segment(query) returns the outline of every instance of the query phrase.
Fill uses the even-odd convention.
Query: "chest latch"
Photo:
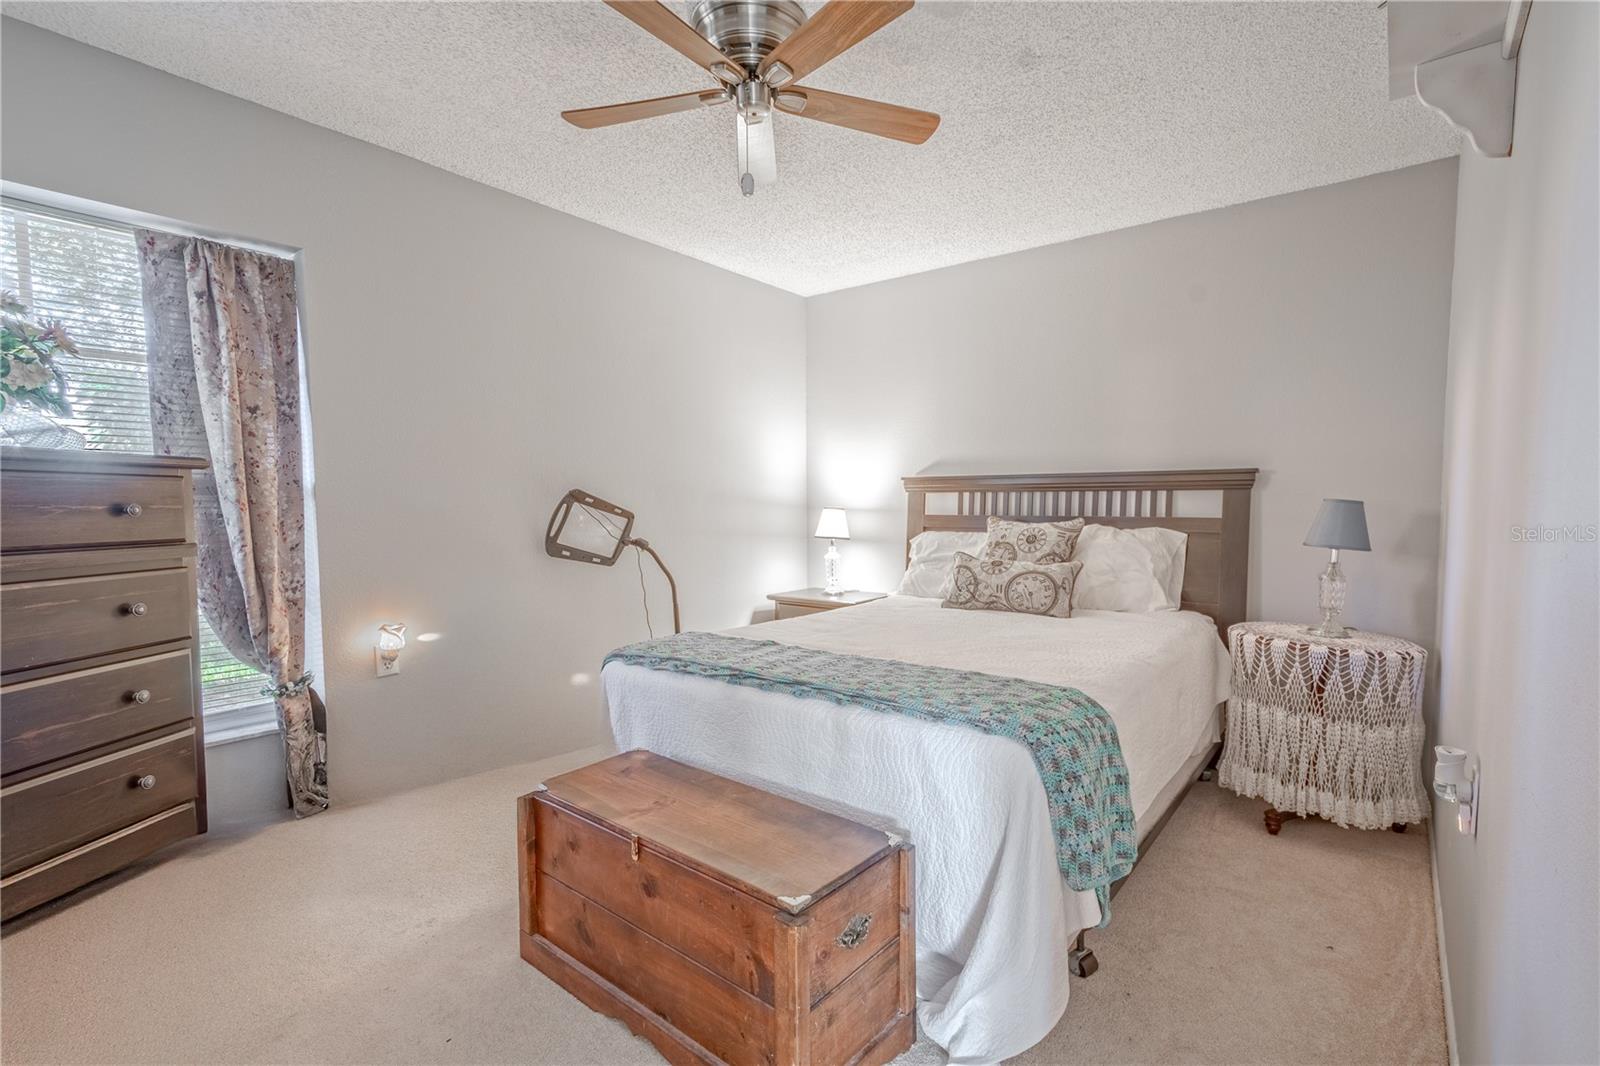
[[[852,917],[836,939],[836,943],[841,947],[847,949],[852,949],[858,946],[867,939],[873,917],[869,914],[857,914]]]

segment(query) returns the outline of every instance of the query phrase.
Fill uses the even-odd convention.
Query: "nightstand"
[[[774,620],[781,620],[866,603],[886,597],[887,593],[855,590],[845,591],[836,595],[829,595],[821,588],[815,587],[769,594],[767,598],[775,603]]]
[[[1396,637],[1352,630],[1346,638],[1317,637],[1301,624],[1247,622],[1229,627],[1229,646],[1232,663],[1232,693],[1227,706],[1226,743],[1219,770],[1220,783],[1242,796],[1260,798],[1269,804],[1264,816],[1267,831],[1276,836],[1286,818],[1316,814],[1344,827],[1404,830],[1406,824],[1424,820],[1430,812],[1420,768],[1425,733],[1421,710],[1426,651],[1418,645]]]

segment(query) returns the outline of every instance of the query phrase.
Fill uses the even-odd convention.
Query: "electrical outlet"
[[[381,649],[374,649],[375,661],[375,675],[380,678],[396,675],[401,672],[400,659],[399,654],[392,654],[386,657]]]
[[[1459,804],[1458,809],[1458,830],[1462,835],[1476,836],[1476,820],[1479,808],[1479,793],[1481,777],[1481,771],[1475,771],[1470,784],[1470,801]]]

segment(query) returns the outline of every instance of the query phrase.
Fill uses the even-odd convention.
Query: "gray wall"
[[[546,519],[563,491],[582,486],[638,511],[637,531],[662,551],[680,583],[686,625],[705,628],[747,623],[767,592],[804,581],[804,313],[801,299],[385,151],[7,19],[4,25],[0,173],[7,180],[298,249],[316,452],[332,793],[344,802],[595,743],[608,735],[593,677],[606,650],[646,634],[633,560],[608,570],[550,560],[541,549]],[[373,678],[375,625],[388,619],[443,638],[408,648],[399,678]],[[671,625],[663,582],[649,575],[656,632]]]
[[[808,303],[809,505],[847,507],[854,537],[844,549],[847,585],[891,588],[903,566],[904,502],[897,478],[931,469],[985,472],[1260,466],[1253,517],[1250,610],[1253,617],[1308,621],[1316,615],[1315,580],[1327,553],[1300,546],[1323,495],[1365,499],[1374,551],[1344,554],[1350,583],[1349,622],[1433,644],[1435,618],[1443,397],[1456,174],[1454,159],[813,298]],[[820,550],[812,550],[811,574],[820,573]]]
[[[288,820],[294,817],[286,806],[284,743],[277,734],[268,734],[207,747],[206,766],[208,778],[208,834],[213,838],[255,832],[270,817]]]
[[[1597,182],[1599,16],[1595,4],[1535,3],[1530,16],[1519,63],[1513,156],[1498,161],[1467,153],[1461,162],[1450,348],[1441,608],[1442,692],[1438,728],[1440,742],[1473,750],[1482,762],[1482,807],[1476,839],[1455,833],[1453,808],[1436,803],[1436,846],[1450,991],[1462,1062],[1593,1063],[1600,1060],[1595,1005],[1600,1002],[1597,784],[1600,707],[1600,571],[1597,566],[1600,340],[1597,336]],[[1540,526],[1555,531],[1550,541],[1513,530]]]

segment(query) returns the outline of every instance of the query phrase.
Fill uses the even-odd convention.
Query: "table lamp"
[[[849,539],[849,535],[846,512],[839,508],[823,508],[814,534],[815,538],[825,538],[829,540],[829,546],[824,558],[825,594],[838,595],[844,591],[840,579],[840,555],[835,541]]]
[[[1346,600],[1347,581],[1339,564],[1339,551],[1344,550],[1370,551],[1370,545],[1363,501],[1325,498],[1304,541],[1305,546],[1323,547],[1331,550],[1330,564],[1319,578],[1319,606],[1322,616],[1321,625],[1309,628],[1312,635],[1343,639],[1350,631],[1338,621]]]

